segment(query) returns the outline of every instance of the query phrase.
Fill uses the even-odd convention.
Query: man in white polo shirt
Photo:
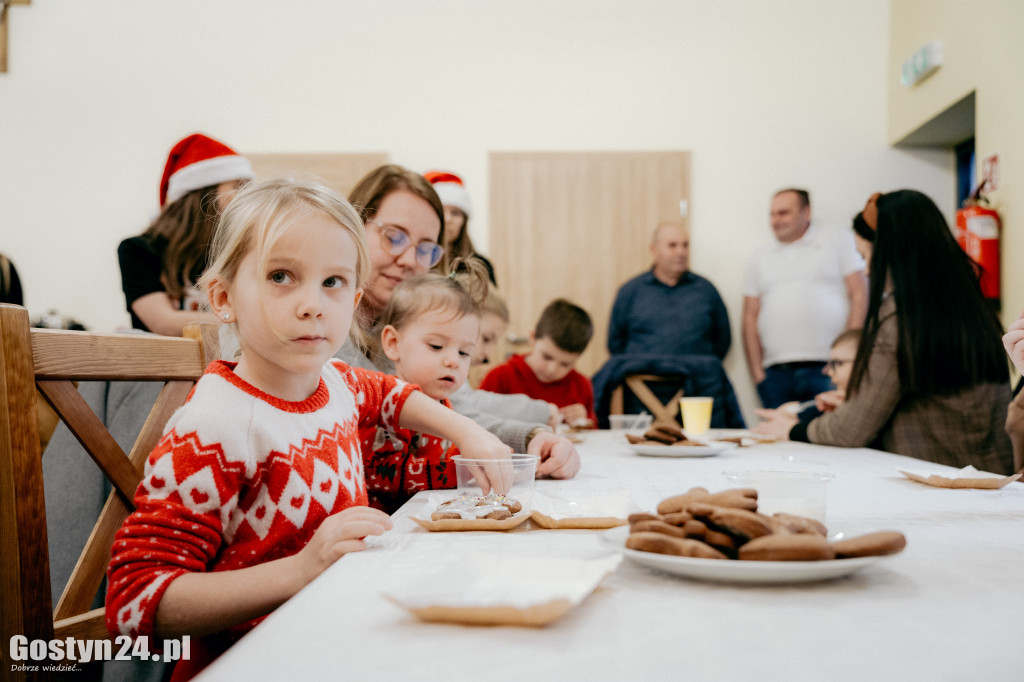
[[[748,367],[764,406],[772,409],[786,402],[808,400],[833,387],[822,371],[828,361],[831,342],[842,330],[862,327],[866,308],[867,288],[863,259],[857,254],[851,230],[822,229],[811,224],[811,211],[808,191],[800,189],[784,189],[774,194],[771,205],[771,223],[775,239],[762,245],[752,254],[745,277],[742,331]]]

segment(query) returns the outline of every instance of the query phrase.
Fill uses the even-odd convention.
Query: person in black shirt
[[[206,299],[193,287],[206,268],[208,249],[220,214],[233,197],[241,183],[254,177],[250,162],[225,145],[204,135],[193,134],[180,141],[172,148],[165,166],[160,189],[161,212],[143,234],[123,240],[118,248],[123,290],[134,328],[170,336],[180,336],[185,324],[196,321],[214,321],[212,314],[200,312]]]

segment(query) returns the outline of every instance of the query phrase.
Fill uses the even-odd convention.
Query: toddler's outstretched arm
[[[485,470],[487,481],[480,481],[485,495],[491,486],[498,494],[505,494],[511,486],[513,475],[510,467],[497,465],[498,461],[508,463],[512,450],[495,436],[472,420],[446,407],[417,391],[409,395],[399,416],[399,423],[402,428],[443,437],[453,442],[466,458],[496,460],[496,465]]]

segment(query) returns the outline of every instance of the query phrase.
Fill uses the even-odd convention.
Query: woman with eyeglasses
[[[982,470],[1005,474],[1013,469],[1011,445],[1004,428],[1010,396],[1009,373],[1001,342],[1001,324],[981,293],[976,268],[956,242],[941,212],[927,196],[912,189],[874,195],[854,221],[857,246],[867,264],[871,283],[866,323],[853,365],[845,400],[834,410],[804,425],[788,415],[775,414],[755,428],[758,432],[784,438],[845,447],[867,446],[960,468],[970,464]]]
[[[444,252],[444,209],[430,182],[420,175],[394,164],[388,164],[373,170],[357,183],[347,198],[363,218],[371,270],[356,316],[364,333],[371,336],[380,334],[379,320],[395,288],[413,275],[424,273],[441,262]],[[546,424],[552,413],[549,404],[522,396],[506,396],[471,390],[467,385],[450,397],[453,408],[495,434],[515,451],[539,455],[538,476],[573,477],[579,471],[579,456],[571,442],[551,432]],[[336,356],[350,365],[394,374],[394,365],[384,356],[369,357],[349,339]]]

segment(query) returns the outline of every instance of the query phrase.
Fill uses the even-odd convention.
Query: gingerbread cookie
[[[763,536],[750,541],[739,548],[738,557],[742,560],[777,561],[810,561],[829,560],[835,558],[835,552],[825,537],[812,533],[803,533],[799,534],[773,535]]]
[[[625,546],[630,549],[641,551],[679,556],[712,559],[728,559],[725,555],[704,543],[696,540],[678,538],[654,532],[631,533],[626,542]]]
[[[815,519],[786,513],[779,512],[774,514],[774,518],[779,520],[791,533],[815,533],[823,536],[827,536],[827,529],[825,525]]]
[[[522,510],[522,504],[517,500],[501,495],[492,494],[485,496],[477,496],[461,495],[441,503],[433,513],[431,517],[434,521],[461,519],[485,519],[500,520],[509,518],[514,514]]]
[[[833,542],[831,546],[835,552],[837,558],[847,558],[882,555],[897,553],[906,547],[906,538],[902,533],[895,531],[880,531],[861,536]]]
[[[682,538],[686,537],[684,530],[678,526],[672,525],[659,520],[643,520],[630,525],[631,533],[644,532],[655,532],[675,537]]]

